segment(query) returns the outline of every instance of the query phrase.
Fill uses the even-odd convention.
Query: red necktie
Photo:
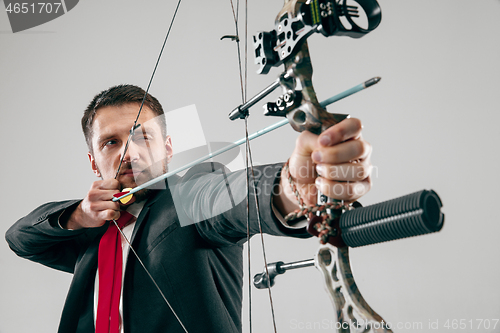
[[[107,230],[102,237],[100,241],[98,254],[99,289],[96,325],[96,333],[119,333],[119,309],[122,279],[122,267],[123,263],[121,239],[119,231],[114,223],[110,222]],[[120,217],[116,222],[121,229],[126,226],[133,216],[126,211],[122,211]]]

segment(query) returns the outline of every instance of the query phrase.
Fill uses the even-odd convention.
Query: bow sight
[[[256,71],[260,74],[267,74],[272,67],[277,67],[288,61],[291,56],[296,54],[310,35],[315,32],[320,32],[326,36],[348,36],[354,38],[360,38],[377,27],[381,21],[381,9],[376,0],[315,0],[311,1],[295,0],[287,3],[276,19],[275,29],[269,32],[259,32],[254,38],[255,62],[260,68]],[[295,79],[300,75],[301,67],[310,67],[309,59],[301,59],[301,63],[285,70],[278,79],[248,101],[234,109],[229,115],[230,120],[243,119],[248,116],[248,109],[264,98],[281,85],[285,93],[275,102],[267,103],[264,107],[266,116],[285,116],[303,102],[303,93],[295,89],[296,84]],[[306,128],[315,133],[315,124]],[[336,121],[340,121],[346,117],[338,115]],[[297,130],[301,125],[294,126],[294,120],[291,125]],[[293,118],[299,118],[296,114]],[[306,100],[310,99],[306,95]]]
[[[297,8],[295,17],[289,17],[288,12],[283,12],[277,21],[274,30],[267,32],[260,32],[254,37],[255,61],[259,66],[258,74],[267,74],[271,67],[280,66],[290,55],[295,53],[302,43],[314,32],[320,32],[325,36],[348,36],[354,38],[360,38],[376,28],[381,23],[381,9],[376,0],[353,0],[348,2],[356,3],[361,7],[362,13],[356,5],[348,5],[346,0],[314,0],[301,3],[297,2]]]

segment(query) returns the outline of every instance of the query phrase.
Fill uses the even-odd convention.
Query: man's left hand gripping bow
[[[289,160],[289,171],[300,195],[306,205],[316,205],[318,190],[329,197],[351,203],[367,193],[371,187],[371,180],[370,176],[372,168],[370,158],[372,149],[370,144],[362,138],[362,125],[360,120],[355,118],[348,118],[322,132],[319,136],[307,131],[302,132],[296,142],[295,148]],[[281,177],[279,195],[275,197],[274,203],[284,216],[298,208],[297,199],[285,177]]]

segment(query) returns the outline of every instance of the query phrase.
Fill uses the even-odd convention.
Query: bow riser
[[[291,125],[296,131],[301,132],[306,130],[311,132],[317,134],[338,123],[347,117],[346,115],[328,113],[319,103],[312,82],[313,68],[311,62],[307,43],[303,42],[300,51],[295,55],[294,59],[286,62],[285,65],[286,71],[299,82],[302,88],[301,93],[302,99],[300,107],[289,110],[286,115]]]

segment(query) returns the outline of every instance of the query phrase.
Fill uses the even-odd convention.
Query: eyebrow
[[[135,133],[138,133],[140,129],[140,133],[143,134],[154,134],[154,135],[158,134],[158,131],[153,128],[155,127],[151,126],[145,126],[141,124],[141,127],[136,130]]]
[[[114,134],[110,134],[102,137],[98,137],[96,138],[97,142],[98,145],[99,143],[99,145],[103,142],[107,141],[116,137],[116,135]]]
[[[161,134],[161,131],[156,130],[154,126],[144,126],[144,124],[140,124],[141,126],[137,128],[134,132],[135,135],[139,134],[140,135],[148,134],[148,133],[156,136],[160,132]],[[108,140],[116,138],[116,133],[110,133],[108,134],[104,134],[104,136],[98,137],[96,137],[97,143],[98,147],[99,146],[104,142],[108,141]]]

